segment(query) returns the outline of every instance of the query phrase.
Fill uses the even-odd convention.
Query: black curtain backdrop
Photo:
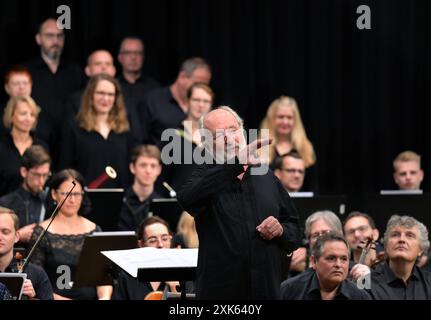
[[[132,33],[141,36],[146,44],[145,72],[167,85],[174,80],[181,62],[191,56],[204,56],[213,67],[213,82],[218,104],[230,104],[244,117],[249,128],[257,128],[272,100],[281,95],[289,95],[297,98],[307,132],[317,151],[320,191],[325,194],[370,192],[395,187],[392,180],[392,160],[399,152],[410,149],[422,154],[426,178],[424,189],[429,190],[431,127],[430,102],[431,69],[430,58],[431,1],[361,0],[207,0],[141,0],[35,1],[15,0],[0,2],[0,65],[2,69],[30,58],[39,53],[34,38],[37,25],[48,16],[55,16],[57,6],[63,4],[70,6],[72,14],[72,28],[66,32],[65,56],[84,65],[88,53],[97,48],[108,48],[116,57],[120,38]],[[357,7],[364,4],[371,8],[372,30],[360,30],[356,28]]]

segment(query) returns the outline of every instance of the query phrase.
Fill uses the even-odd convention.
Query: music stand
[[[411,216],[423,223],[429,228],[431,227],[431,217],[428,210],[431,208],[431,194],[427,193],[423,194],[407,194],[403,193],[401,194],[391,194],[383,195],[369,194],[365,195],[364,208],[365,213],[369,214],[375,221],[377,227],[382,233],[386,229],[386,225],[391,216],[396,214],[399,215],[404,215]]]
[[[85,238],[78,265],[73,286],[74,287],[92,287],[102,285],[111,285],[113,280],[112,273],[113,273],[112,262],[103,255],[100,251],[113,250],[120,250],[136,248],[137,244],[136,236],[134,232],[95,232]]]
[[[196,267],[167,267],[165,268],[161,267],[159,268],[138,268],[138,280],[142,282],[149,281],[158,281],[162,282],[171,281],[178,281],[180,285],[181,296],[181,300],[186,300],[186,281],[194,281],[196,278]]]
[[[118,224],[121,208],[123,204],[124,189],[87,189],[86,191],[90,200],[91,204],[91,212],[88,218],[101,227],[105,231],[114,231],[118,230]]]
[[[293,200],[295,206],[300,214],[301,218],[305,219],[313,213],[317,211],[329,210],[335,213],[340,219],[344,216],[347,211],[346,209],[347,205],[347,198],[345,195],[323,196],[305,197],[301,196],[296,198],[294,193],[290,196]]]
[[[170,198],[160,198],[158,199],[153,199],[150,204],[150,208],[149,210],[150,214],[157,216],[167,221],[170,227],[171,231],[175,232],[181,215],[183,210],[176,199]]]
[[[179,281],[181,289],[181,299],[186,299],[186,289],[185,282],[196,278],[196,274],[198,249],[158,249],[150,247],[129,250],[113,251],[101,252],[134,278],[138,278],[139,281]]]
[[[0,273],[0,283],[4,284],[12,296],[13,300],[20,300],[22,295],[24,283],[27,277],[27,274],[23,273]]]

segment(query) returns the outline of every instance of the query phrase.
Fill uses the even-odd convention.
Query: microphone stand
[[[169,194],[171,198],[176,198],[176,193],[174,189],[173,191],[173,189],[167,182],[163,182],[163,186],[169,191]]]
[[[52,214],[50,218],[50,221],[46,228],[42,231],[37,240],[31,249],[26,259],[24,259],[24,263],[20,266],[19,267],[19,273],[23,273],[23,272],[28,264],[35,250],[39,244],[42,239],[45,235],[53,221],[64,204],[65,202],[72,192],[76,185],[76,183],[73,179],[72,183],[73,185],[63,200],[57,205]]]

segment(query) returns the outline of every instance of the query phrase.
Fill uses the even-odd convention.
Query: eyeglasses
[[[316,232],[310,235],[310,240],[315,240],[321,236],[329,232],[331,232],[331,230],[325,230],[327,231]]]
[[[214,136],[214,140],[216,140],[222,138],[226,136],[232,136],[237,134],[241,129],[242,128],[235,128],[237,129],[231,128],[227,129],[217,129],[215,134]]]
[[[281,169],[284,171],[290,174],[294,174],[297,173],[301,175],[304,175],[305,173],[305,171],[300,169],[293,169],[289,168],[291,169]]]
[[[41,35],[47,38],[52,40],[53,38],[62,39],[64,38],[64,33],[44,33]]]
[[[356,228],[353,228],[346,231],[346,235],[352,235],[357,231],[361,232],[359,233],[364,233],[369,230],[370,227],[367,225],[363,225]]]
[[[126,51],[121,51],[120,54],[127,55],[143,55],[143,51],[132,51],[124,50]]]
[[[212,103],[212,101],[210,100],[205,99],[191,98],[190,100],[191,102],[200,103],[207,105],[211,105]]]
[[[150,237],[144,240],[148,245],[156,245],[158,242],[163,243],[168,243],[172,238],[172,236],[170,235],[163,235],[160,237],[155,237],[157,236]]]
[[[96,95],[100,97],[105,97],[105,96],[112,99],[115,98],[116,94],[115,93],[100,91],[95,91],[95,95]]]
[[[79,198],[83,196],[84,194],[84,192],[72,192],[71,194],[70,192],[70,197],[74,197]],[[57,190],[56,193],[62,196],[67,196],[68,192],[65,192]]]
[[[36,178],[41,179],[41,178],[45,180],[49,178],[51,176],[51,172],[42,174],[40,173],[34,172],[30,170],[31,171],[28,171],[32,176]]]

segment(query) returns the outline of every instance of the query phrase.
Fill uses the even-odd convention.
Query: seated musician
[[[132,277],[123,270],[119,273],[118,281],[114,286],[112,300],[144,300],[146,296],[155,291],[164,291],[166,286],[169,291],[173,292],[177,292],[176,287],[179,283],[177,282],[141,282],[137,279]],[[156,216],[152,216],[143,220],[137,231],[138,247],[152,247],[160,249],[167,249],[171,248],[172,240],[172,234],[166,221]]]
[[[371,288],[370,292],[373,298],[377,300],[431,300],[431,273],[421,269],[416,265],[417,260],[423,253],[428,251],[430,244],[428,237],[428,232],[426,226],[412,217],[394,215],[389,219],[384,237],[384,244],[387,260],[378,265],[371,273]]]
[[[317,238],[321,235],[328,232],[333,231],[342,234],[342,225],[340,220],[335,213],[327,210],[325,211],[318,211],[312,214],[306,219],[305,224],[305,237],[308,242],[308,246],[311,250],[316,242]],[[301,247],[293,252],[291,259],[290,266],[290,276],[292,276],[307,269],[309,266],[309,253],[305,247]]]
[[[369,300],[370,298],[366,291],[358,288],[356,284],[347,279],[349,272],[349,261],[350,251],[347,242],[342,235],[334,232],[327,232],[317,238],[315,245],[313,246],[311,259],[313,267],[313,272],[305,272],[293,278],[284,281],[281,286],[281,297],[285,300]]]
[[[299,273],[305,270],[311,271],[312,270],[307,268],[314,266],[309,257],[314,246],[318,238],[324,234],[332,231],[343,235],[342,229],[343,230],[341,222],[336,214],[327,210],[323,211],[318,211],[309,216],[306,220],[305,225],[305,236],[308,242],[308,253],[306,248],[300,248],[295,251],[294,252],[291,258],[289,273],[290,276],[294,276]],[[367,265],[358,263],[358,261],[350,261],[349,265],[350,275],[352,279],[356,280],[370,273],[370,269]]]
[[[15,273],[19,272],[19,261],[17,261],[13,255],[14,244],[19,241],[19,220],[17,215],[11,210],[0,206],[0,232],[1,236],[0,251],[0,273],[5,272],[11,272]],[[23,292],[24,299],[30,299],[53,300],[53,290],[47,275],[45,271],[39,267],[29,262],[23,271],[23,272],[27,274],[27,278],[24,283]]]
[[[140,222],[148,216],[151,199],[162,197],[154,190],[154,185],[158,177],[161,173],[161,157],[159,149],[155,146],[151,145],[142,145],[136,147],[132,152],[129,168],[134,177],[134,181],[131,187],[126,189],[120,214],[118,229],[124,231],[133,231],[137,229]]]
[[[344,235],[352,251],[352,261],[355,263],[360,263],[360,258],[363,252],[363,249],[368,240],[370,239],[374,242],[379,239],[379,232],[372,217],[362,212],[355,211],[350,213],[344,221],[343,226]],[[379,261],[384,254],[384,250],[381,244],[375,243],[364,257],[363,265],[364,264],[370,267]]]

